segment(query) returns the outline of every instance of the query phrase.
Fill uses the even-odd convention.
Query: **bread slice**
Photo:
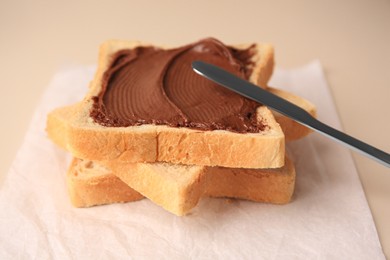
[[[71,118],[75,116],[80,108],[81,105],[77,104],[76,105],[59,108],[53,111],[48,115],[47,126],[47,131],[52,141],[61,147],[67,150],[72,150],[67,142],[69,133],[71,132],[74,127],[71,122],[72,122]],[[272,112],[276,120],[282,129],[284,133],[286,141],[293,141],[302,138],[311,133],[311,130],[289,118],[276,112]],[[316,117],[316,109],[313,104],[301,97],[292,94],[286,91],[267,86],[267,90],[299,106],[304,109],[312,115]],[[137,148],[128,143],[126,148],[117,148],[120,150],[126,149],[128,156],[131,156],[130,151]],[[93,136],[84,141],[93,140]],[[151,148],[150,152],[154,152],[156,150]],[[136,159],[131,161],[130,162],[138,161]],[[141,156],[143,157],[147,156],[146,154]],[[138,152],[133,154],[140,154]]]
[[[85,207],[110,203],[135,201],[143,198],[140,194],[119,179],[117,175],[145,195],[154,202],[169,211],[179,216],[187,214],[198,202],[202,196],[235,198],[253,201],[280,204],[288,203],[291,199],[294,190],[295,180],[295,170],[292,162],[287,159],[284,167],[277,169],[232,169],[220,167],[183,166],[162,163],[139,164],[111,163],[113,172],[99,162],[86,161],[74,158],[72,162],[67,177],[68,188],[72,204],[77,207]]]
[[[112,172],[103,166],[91,161],[85,161],[74,158],[68,170],[66,178],[70,200],[75,207],[87,207],[106,204],[135,201],[144,198],[141,194],[131,188],[117,177],[111,173]]]
[[[97,123],[89,116],[93,103],[93,97],[100,93],[103,75],[110,63],[113,55],[120,50],[149,45],[140,42],[108,41],[101,46],[98,68],[95,77],[90,86],[90,90],[83,101],[73,106],[63,109],[56,110],[48,115],[47,130],[49,137],[72,153],[75,157],[97,161],[108,160],[116,160],[129,163],[142,162],[166,162],[177,164],[216,166],[243,168],[277,168],[283,166],[284,162],[285,146],[283,132],[270,111],[264,106],[260,106],[257,110],[257,119],[267,126],[264,131],[257,133],[248,133],[244,134],[221,130],[207,131],[196,130],[184,127],[180,128],[158,125],[147,124],[138,126],[122,127],[105,127]],[[255,83],[264,86],[271,75],[273,66],[273,51],[272,46],[265,44],[256,44],[255,53],[252,57],[254,64],[250,80]],[[235,48],[245,48],[250,45],[240,45]],[[59,124],[66,127],[60,129]]]
[[[265,202],[277,204],[284,204],[289,202],[294,191],[295,177],[295,170],[293,165],[288,159],[282,168],[274,169],[252,169],[232,168],[199,166],[177,165],[166,163],[138,163],[132,164],[114,161],[103,162],[112,170],[113,174],[117,176],[130,187],[136,190],[149,199],[158,205],[171,212],[179,216],[187,214],[191,209],[195,207],[202,196],[237,198],[260,202]]]

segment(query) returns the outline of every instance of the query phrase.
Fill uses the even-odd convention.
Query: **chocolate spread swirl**
[[[240,77],[248,79],[252,72],[253,63],[251,61],[254,49],[254,45],[247,49],[241,50],[226,46],[213,38],[208,38],[195,43],[178,48],[166,50],[154,47],[139,47],[132,49],[126,49],[119,51],[113,55],[111,64],[104,74],[102,82],[102,89],[98,96],[93,98],[94,102],[90,114],[94,121],[104,126],[117,127],[123,127],[146,124],[166,125],[176,127],[187,127],[200,130],[225,130],[242,133],[255,133],[263,130],[265,126],[256,120],[256,109],[259,104],[224,88],[200,76],[193,71],[191,65],[192,61],[201,60],[221,67]]]

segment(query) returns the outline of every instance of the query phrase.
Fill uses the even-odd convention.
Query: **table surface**
[[[177,0],[159,1],[13,1],[0,1],[0,68],[1,72],[0,83],[3,100],[0,105],[0,115],[2,120],[0,156],[3,162],[0,166],[0,183],[7,172],[26,132],[31,116],[52,76],[56,71],[64,67],[74,65],[96,64],[99,44],[108,39],[134,39],[150,42],[172,45],[184,44],[204,37],[213,36],[227,43],[268,42],[275,46],[277,66],[284,68],[295,68],[316,59],[321,61],[345,131],[385,151],[390,151],[390,102],[390,0],[302,1],[238,1],[181,1]],[[361,181],[372,212],[385,255],[390,258],[390,177],[390,170],[358,154],[353,153]]]

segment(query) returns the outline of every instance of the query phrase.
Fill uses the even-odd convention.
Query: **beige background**
[[[297,67],[318,58],[322,63],[344,127],[346,132],[386,151],[390,151],[390,1],[386,0],[361,1],[218,1],[101,1],[0,1],[0,83],[1,89],[0,116],[1,120],[0,171],[0,182],[4,177],[22,141],[31,116],[53,74],[62,67],[75,64],[96,64],[98,45],[106,39],[133,39],[173,45],[187,43],[208,36],[214,36],[227,43],[236,43],[260,41],[274,43],[277,65],[284,68]],[[367,198],[371,208],[385,254],[390,258],[390,170],[368,159],[354,153],[354,157]]]

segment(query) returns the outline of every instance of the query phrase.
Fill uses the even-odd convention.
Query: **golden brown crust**
[[[263,44],[261,49],[260,47],[258,52],[260,58],[258,58],[259,62],[258,67],[257,65],[254,69],[253,74],[255,78],[252,79],[252,83],[253,82],[257,83],[257,85],[263,88],[266,88],[267,84],[271,77],[273,73],[274,65],[274,50],[272,46],[272,45],[267,44]]]

